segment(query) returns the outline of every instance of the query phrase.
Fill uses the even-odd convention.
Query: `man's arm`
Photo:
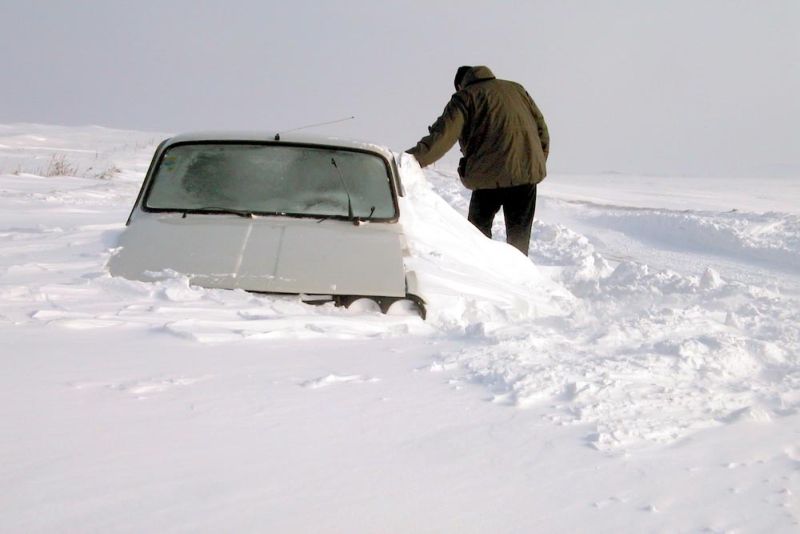
[[[535,122],[536,122],[541,145],[546,160],[548,158],[550,142],[549,133],[543,115],[529,94],[526,92]]]
[[[429,128],[429,134],[421,139],[416,146],[406,151],[414,156],[422,167],[429,165],[439,159],[446,154],[459,138],[466,121],[466,106],[461,95],[455,93],[447,105],[443,113]]]

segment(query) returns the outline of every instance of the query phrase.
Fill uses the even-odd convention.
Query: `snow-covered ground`
[[[795,532],[800,527],[800,180],[552,175],[541,186],[530,261],[502,243],[503,231],[499,216],[495,241],[486,240],[464,220],[469,195],[447,169],[420,170],[408,157],[401,162],[406,189],[401,218],[414,256],[408,261],[427,289],[429,320],[401,309],[384,316],[367,306],[344,309],[306,306],[293,297],[271,297],[192,287],[180,276],[150,284],[109,277],[105,265],[121,232],[160,134],[101,129],[8,124],[0,127],[0,389],[0,531],[549,532],[692,531]]]

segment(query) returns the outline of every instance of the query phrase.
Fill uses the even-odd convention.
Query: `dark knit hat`
[[[459,90],[459,86],[461,82],[466,74],[466,72],[472,68],[471,66],[460,66],[457,70],[454,80],[454,85],[457,92]]]

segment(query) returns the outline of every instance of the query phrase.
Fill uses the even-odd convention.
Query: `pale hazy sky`
[[[523,83],[543,110],[552,134],[551,170],[573,172],[606,171],[701,175],[800,175],[800,0],[735,0],[435,1],[238,1],[0,0],[0,123],[31,122],[73,125],[97,124],[112,127],[173,132],[200,129],[281,129],[353,115],[357,120],[318,129],[318,133],[361,138],[402,150],[413,145],[442,110],[452,92],[452,78],[459,64],[486,64],[499,76]]]

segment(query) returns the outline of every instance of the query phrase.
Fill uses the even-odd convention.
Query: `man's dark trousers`
[[[503,188],[473,190],[469,207],[468,220],[486,236],[491,238],[491,228],[495,216],[502,206],[506,225],[506,241],[527,256],[536,201],[536,184],[525,185]]]

